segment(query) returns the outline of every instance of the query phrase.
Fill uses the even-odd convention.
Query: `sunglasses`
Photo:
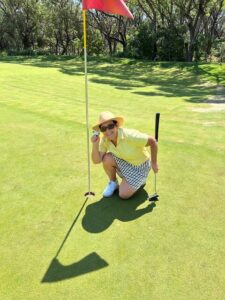
[[[107,126],[100,126],[100,130],[101,132],[105,132],[108,128],[110,130],[114,128],[115,128],[116,125],[113,123],[112,123]]]

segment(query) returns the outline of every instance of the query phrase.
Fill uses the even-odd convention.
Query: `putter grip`
[[[155,122],[155,138],[157,142],[158,140],[158,135],[159,127],[160,113],[156,113]]]

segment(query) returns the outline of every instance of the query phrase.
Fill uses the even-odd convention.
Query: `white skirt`
[[[145,184],[149,173],[151,168],[151,164],[150,160],[148,160],[141,164],[136,166],[122,159],[117,157],[113,154],[112,155],[116,161],[117,167],[117,172],[120,177],[125,178],[129,185],[134,188],[138,189],[143,185]]]

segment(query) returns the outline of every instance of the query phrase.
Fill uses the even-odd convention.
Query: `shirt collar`
[[[118,128],[118,141],[124,139],[124,133],[123,128]]]

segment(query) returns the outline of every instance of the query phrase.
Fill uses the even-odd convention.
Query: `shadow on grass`
[[[140,60],[113,58],[96,58],[88,57],[88,69],[89,81],[99,84],[103,84],[112,86],[117,89],[122,90],[129,90],[137,95],[146,96],[146,100],[151,101],[155,96],[172,97],[185,97],[185,101],[196,103],[205,103],[211,95],[217,96],[216,86],[221,85],[225,85],[225,69],[216,64],[175,62],[155,62]],[[59,72],[71,76],[84,76],[84,64],[82,58],[51,56],[41,56],[39,57],[3,57],[0,61],[11,63],[27,64],[38,67],[52,67],[57,68]],[[154,92],[145,90],[152,86],[156,87]],[[220,99],[215,96],[215,102],[211,101],[210,103],[220,103]],[[211,81],[211,85],[201,85],[205,81]]]
[[[143,189],[140,189],[131,199],[127,200],[123,200],[119,198],[116,194],[109,198],[102,198],[98,201],[87,206],[86,209],[85,214],[82,221],[82,225],[85,230],[92,233],[99,233],[105,230],[112,224],[115,219],[125,222],[134,220],[144,215],[144,214],[152,212],[156,205],[154,202],[143,208],[138,209],[138,206],[145,202],[148,196],[147,192]]]
[[[79,217],[88,200],[87,197],[83,204],[78,213],[75,217],[59,248],[56,253],[55,257],[52,260],[41,282],[44,283],[48,283],[60,281],[78,276],[101,269],[108,266],[108,263],[103,259],[95,252],[88,255],[79,261],[69,265],[62,265],[57,258],[63,247]]]
[[[82,221],[83,228],[89,232],[96,233],[104,231],[112,224],[115,219],[118,219],[124,222],[133,220],[153,211],[153,207],[157,206],[153,202],[144,208],[138,209],[138,206],[148,199],[148,194],[144,189],[140,189],[130,200],[121,200],[116,194],[110,198],[103,198],[96,202],[87,206],[85,214]],[[46,272],[41,281],[43,283],[52,283],[72,278],[107,267],[109,264],[95,252],[90,253],[79,261],[68,265],[63,265],[57,258],[70,234],[88,200],[87,197],[83,204],[65,236],[65,237],[50,264]]]
[[[93,252],[82,259],[81,260],[70,265],[62,265],[57,258],[54,258],[51,262],[46,273],[45,274],[41,282],[44,283],[51,283],[56,282],[86,274],[87,273],[99,270],[108,266],[108,263],[97,254],[98,253]]]

